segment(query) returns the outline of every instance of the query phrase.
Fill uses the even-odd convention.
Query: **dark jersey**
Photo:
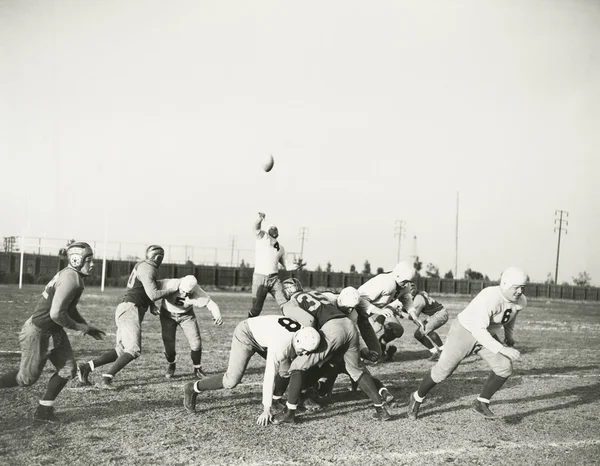
[[[157,279],[158,272],[157,267],[146,261],[142,261],[137,263],[132,271],[128,280],[126,293],[122,301],[132,303],[136,305],[140,311],[145,312],[152,302],[171,294],[171,290],[158,290]]]
[[[336,305],[331,303],[324,297],[317,292],[299,292],[291,296],[289,303],[285,303],[282,310],[285,315],[289,315],[284,308],[292,306],[298,307],[305,311],[314,317],[315,321],[315,328],[319,329],[327,322],[333,319],[345,318],[348,316],[338,309]]]
[[[423,307],[418,306],[421,304],[415,297],[415,304],[417,309],[419,313],[422,313],[428,316],[431,316],[443,309],[443,305],[430,296],[424,291],[419,291],[416,296],[421,297],[425,303]]]
[[[39,328],[51,332],[55,332],[63,328],[51,316],[51,312],[60,319],[60,314],[67,314],[72,319],[78,321],[80,317],[76,307],[83,292],[84,288],[83,280],[77,271],[70,267],[66,267],[57,273],[46,286],[37,304],[32,317],[32,322]]]

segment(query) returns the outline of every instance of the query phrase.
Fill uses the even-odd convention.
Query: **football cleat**
[[[90,386],[92,385],[89,379],[89,377],[91,373],[91,368],[88,363],[84,363],[77,366],[77,377],[81,386]]]
[[[389,391],[386,387],[382,387],[379,391],[379,393],[382,399],[385,403],[391,403],[395,399],[393,395]]]
[[[206,377],[207,376],[206,374],[201,367],[197,367],[199,368],[194,368],[194,375],[195,375],[197,379],[202,379]]]
[[[278,399],[273,399],[272,401],[271,412],[274,416],[275,415],[283,413],[287,410],[287,405],[284,399],[282,398]]]
[[[184,399],[183,403],[186,410],[190,413],[195,413],[196,401],[198,393],[194,389],[195,382],[191,382],[185,384],[183,388],[184,394]]]
[[[428,359],[429,361],[433,361],[435,362],[439,361],[441,353],[442,352],[437,351],[433,353],[432,353],[430,357]]]
[[[168,363],[167,370],[165,374],[165,378],[169,379],[173,377],[176,369],[176,363]]]
[[[476,412],[484,416],[484,418],[490,420],[494,420],[498,418],[498,416],[493,413],[489,408],[489,403],[482,402],[478,400],[475,400],[472,404],[472,409]]]
[[[386,353],[385,360],[388,362],[393,361],[393,357],[397,351],[397,347],[392,345],[391,345],[386,349]]]
[[[295,422],[295,412],[296,410],[289,409],[285,412],[277,415],[273,417],[272,423],[275,425],[282,424],[294,424]]]
[[[409,395],[409,401],[407,410],[407,414],[409,419],[415,420],[417,419],[419,410],[421,403],[416,400],[414,396],[414,392]]]
[[[60,419],[54,414],[54,406],[48,406],[38,405],[38,406],[34,414],[34,420],[36,421],[50,423],[61,423]]]
[[[391,415],[385,405],[381,406],[377,406],[375,407],[375,411],[371,416],[372,419],[380,421],[385,421],[390,420],[392,416]]]
[[[301,400],[298,406],[298,409],[303,409],[310,412],[320,411],[324,408],[323,407],[311,398],[307,396],[307,398]]]
[[[97,383],[97,387],[103,390],[113,390],[111,391],[117,390],[117,388],[113,383],[113,379],[110,377],[103,376],[100,382]]]

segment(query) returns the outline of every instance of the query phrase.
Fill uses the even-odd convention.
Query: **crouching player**
[[[284,294],[289,301],[282,308],[284,315],[294,318],[304,325],[312,325],[318,328],[325,342],[313,353],[300,356],[293,360],[290,367],[290,378],[288,392],[287,411],[272,418],[274,424],[289,423],[294,423],[299,398],[306,379],[306,372],[314,366],[328,360],[337,354],[342,354],[345,367],[351,378],[358,383],[358,387],[371,399],[375,408],[372,418],[378,420],[389,420],[391,416],[380,395],[377,387],[371,375],[360,359],[359,354],[359,337],[354,323],[337,306],[315,293],[304,292],[301,283],[295,278],[285,279],[282,284]]]
[[[416,286],[412,281],[409,285],[413,299],[415,311],[414,317],[418,318],[422,314],[427,316],[421,323],[417,323],[417,328],[414,333],[414,338],[427,348],[431,354],[429,361],[438,361],[443,347],[443,343],[440,337],[435,331],[444,325],[448,320],[448,313],[443,305],[423,291],[418,291]],[[429,339],[433,341],[437,347],[434,346]]]
[[[478,398],[472,404],[472,409],[487,419],[496,419],[496,415],[489,408],[490,399],[503,385],[513,371],[513,363],[520,358],[520,352],[511,347],[514,343],[513,333],[516,317],[520,311],[526,308],[527,300],[523,292],[528,276],[521,270],[515,267],[509,267],[502,273],[500,285],[484,288],[458,316],[451,326],[440,359],[432,369],[422,380],[417,391],[409,396],[408,417],[415,420],[418,416],[419,408],[430,390],[450,376],[463,360],[474,351],[491,367],[491,371]],[[504,327],[506,347],[499,340],[496,334]]]
[[[203,391],[224,389],[231,389],[237,386],[242,379],[249,361],[254,354],[258,353],[266,359],[266,364],[263,383],[263,411],[257,420],[257,424],[264,426],[268,425],[273,419],[271,411],[273,393],[276,374],[288,372],[292,360],[299,356],[303,356],[317,348],[321,340],[319,332],[311,327],[304,327],[294,320],[288,317],[271,315],[249,318],[239,323],[233,333],[230,355],[227,371],[223,374],[214,375],[195,382],[184,384],[184,408],[192,414],[195,410],[197,395]]]
[[[223,324],[220,308],[202,289],[198,284],[196,277],[192,275],[188,275],[180,279],[158,280],[158,290],[170,289],[178,285],[178,291],[166,297],[161,301],[160,314],[161,332],[168,366],[165,377],[172,378],[176,368],[176,336],[177,326],[181,327],[188,341],[191,352],[191,358],[194,369],[194,375],[198,378],[203,378],[205,374],[202,369],[201,361],[202,353],[202,341],[198,322],[193,307],[205,307],[211,312],[214,324],[219,326]]]
[[[54,401],[69,380],[75,376],[77,368],[72,349],[65,328],[87,334],[98,340],[105,336],[105,332],[88,324],[78,311],[77,304],[84,290],[83,277],[90,275],[94,266],[92,249],[87,243],[75,242],[67,247],[68,266],[57,273],[46,286],[31,317],[23,325],[19,338],[21,349],[21,360],[19,369],[0,376],[0,388],[20,386],[32,386],[39,378],[48,359],[55,367],[55,371],[48,381],[46,392],[35,411],[34,420],[51,423],[61,422],[54,412]]]

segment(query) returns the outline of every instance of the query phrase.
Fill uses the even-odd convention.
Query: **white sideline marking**
[[[501,442],[488,446],[475,446],[470,448],[423,450],[416,452],[375,454],[371,451],[369,454],[371,458],[386,459],[411,459],[426,456],[444,456],[446,455],[455,456],[472,453],[489,451],[491,446],[495,450],[512,450],[526,448],[534,450],[553,448],[565,448],[586,447],[600,445],[600,439],[592,439],[590,440],[576,440],[561,442]],[[346,461],[357,459],[359,456],[348,456],[344,457],[336,457],[336,460]]]

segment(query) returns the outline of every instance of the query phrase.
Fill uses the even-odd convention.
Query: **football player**
[[[411,282],[409,286],[413,297],[416,318],[423,314],[427,317],[422,321],[421,325],[417,324],[417,328],[414,333],[414,338],[429,350],[431,354],[428,360],[435,361],[439,360],[440,354],[443,349],[443,343],[440,336],[434,331],[443,326],[448,320],[448,313],[443,305],[423,291],[419,291],[414,283]],[[437,346],[437,348],[433,345],[425,335],[427,335]]]
[[[170,289],[178,284],[178,291],[162,299],[159,307],[162,338],[165,350],[165,355],[168,364],[165,378],[172,378],[176,368],[176,336],[177,326],[181,327],[188,341],[191,351],[191,358],[194,369],[194,373],[197,378],[203,378],[205,375],[202,369],[201,361],[202,353],[202,341],[198,322],[193,307],[205,307],[211,312],[214,324],[219,326],[224,324],[219,306],[210,298],[198,284],[196,277],[192,275],[188,275],[180,279],[173,279],[161,280],[157,281],[159,290]]]
[[[386,359],[391,360],[397,348],[387,344],[403,335],[404,329],[400,321],[399,312],[403,307],[419,326],[423,326],[416,317],[416,312],[409,286],[416,273],[413,265],[403,260],[397,264],[391,272],[379,274],[366,282],[357,289],[362,297],[356,308],[358,312],[366,313],[369,317],[381,344],[382,352],[386,354]]]
[[[151,245],[146,249],[145,260],[138,262],[134,267],[128,280],[126,293],[121,302],[116,308],[115,319],[117,327],[116,338],[116,347],[93,360],[78,366],[78,376],[81,386],[90,385],[89,376],[97,367],[112,363],[109,369],[104,373],[98,387],[102,389],[115,390],[113,383],[114,376],[132,361],[140,356],[142,331],[141,324],[146,312],[150,306],[156,313],[154,302],[178,291],[178,283],[173,283],[171,287],[165,290],[158,290],[157,279],[158,270],[164,258],[164,249],[157,245]]]
[[[68,261],[68,266],[58,272],[46,286],[31,317],[23,325],[19,338],[21,350],[20,368],[0,376],[0,388],[19,386],[25,387],[33,385],[39,378],[48,360],[53,364],[56,370],[49,379],[44,397],[40,400],[34,415],[34,420],[51,423],[61,422],[54,412],[55,399],[69,380],[75,376],[77,368],[72,349],[65,328],[81,332],[99,340],[105,336],[105,332],[87,323],[76,308],[84,289],[83,278],[91,274],[94,267],[92,248],[86,242],[74,242],[67,247],[66,253]]]
[[[301,391],[304,385],[307,371],[312,367],[336,356],[336,352],[342,355],[345,367],[352,380],[356,381],[358,386],[372,401],[375,408],[372,418],[378,420],[389,420],[391,416],[385,404],[371,375],[360,359],[359,354],[359,337],[354,323],[348,318],[346,314],[317,293],[309,293],[304,291],[300,282],[295,278],[290,278],[283,281],[283,291],[288,301],[282,308],[283,314],[296,320],[302,324],[307,326],[311,325],[318,329],[322,335],[324,343],[318,350],[310,354],[299,356],[293,360],[290,369],[290,378],[288,392],[287,411],[272,418],[274,424],[289,423],[295,423],[295,415]]]
[[[256,238],[255,255],[255,264],[252,283],[252,306],[247,317],[253,317],[257,316],[261,313],[267,294],[270,293],[275,299],[280,308],[286,301],[282,291],[282,285],[278,275],[278,269],[280,264],[286,270],[285,255],[285,250],[278,240],[279,235],[278,228],[274,225],[269,225],[266,231],[261,229],[261,225],[265,218],[265,213],[259,212],[258,217],[255,221],[254,226]]]
[[[523,293],[527,280],[527,275],[521,269],[511,266],[502,273],[500,285],[484,288],[458,316],[451,326],[440,359],[432,369],[422,380],[417,391],[409,395],[408,418],[417,419],[420,406],[431,389],[451,375],[465,357],[475,352],[490,366],[491,371],[478,398],[472,404],[473,410],[487,419],[496,419],[497,417],[489,408],[490,400],[513,372],[513,363],[520,358],[520,352],[512,347],[514,343],[513,335],[516,317],[527,305],[527,299]],[[501,343],[497,334],[503,326],[506,346]]]
[[[228,367],[225,373],[207,377],[198,381],[185,384],[184,389],[184,408],[192,414],[195,410],[198,393],[209,390],[231,389],[237,386],[242,379],[249,361],[256,352],[266,359],[266,364],[263,382],[263,411],[257,420],[257,424],[264,426],[268,425],[272,420],[271,406],[276,374],[285,373],[289,370],[291,360],[298,356],[302,356],[316,349],[319,345],[321,337],[318,331],[311,327],[303,327],[296,321],[288,317],[272,315],[268,315],[247,319],[239,323],[234,331],[232,341]]]

